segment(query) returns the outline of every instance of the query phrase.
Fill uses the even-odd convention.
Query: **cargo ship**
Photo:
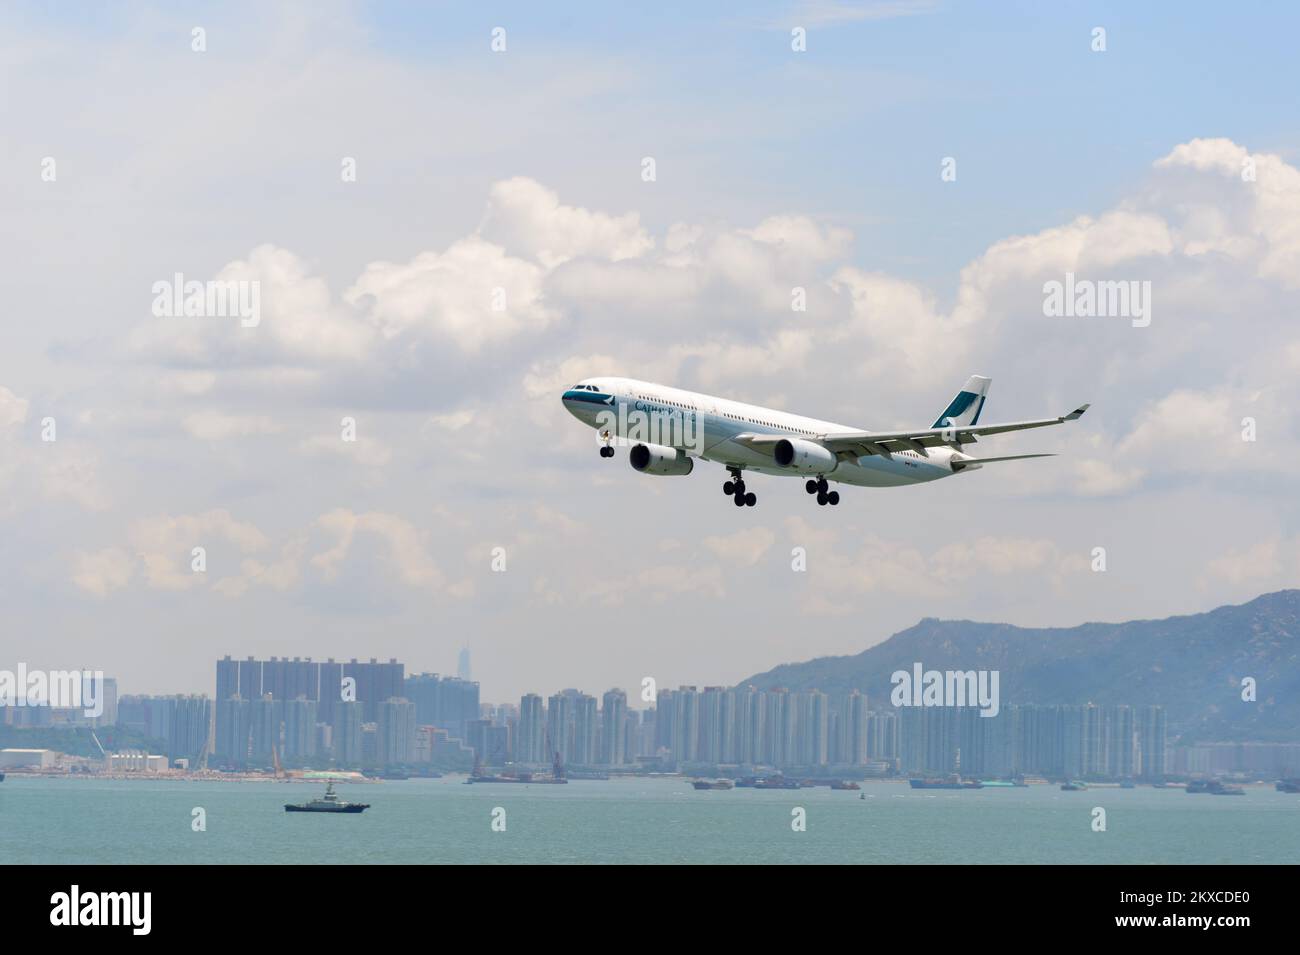
[[[1239,795],[1244,795],[1245,791],[1242,787],[1227,785],[1218,780],[1192,780],[1187,783],[1186,792],[1190,794]]]
[[[553,771],[551,775],[540,774],[536,775],[528,771],[521,771],[511,774],[489,774],[482,771],[481,763],[476,759],[474,768],[465,784],[484,783],[530,784],[548,785],[568,783],[558,751],[553,762]]]
[[[983,789],[985,784],[978,780],[965,780],[957,773],[953,773],[945,777],[911,778],[908,783],[912,789],[924,790],[929,789],[951,790],[974,789]]]
[[[699,791],[714,790],[730,790],[735,786],[731,780],[723,779],[717,779],[713,780],[694,780],[692,784],[694,788]]]
[[[362,813],[370,804],[352,803],[341,800],[334,791],[332,780],[328,785],[323,798],[315,799],[303,804],[284,804],[285,812],[347,813],[351,814]]]
[[[802,788],[802,784],[797,779],[789,779],[780,775],[754,779],[753,788],[767,790],[789,790]]]
[[[1067,792],[1080,791],[1085,791],[1089,788],[1086,783],[1080,780],[1070,780],[1061,784],[1060,789]]]
[[[855,781],[835,780],[830,783],[831,790],[851,790],[855,791],[861,789],[860,785]]]

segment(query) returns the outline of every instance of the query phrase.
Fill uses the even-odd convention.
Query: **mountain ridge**
[[[1300,588],[1259,595],[1248,603],[1222,606],[1202,613],[1110,623],[1084,623],[1073,627],[1027,628],[1006,624],[928,617],[857,654],[784,663],[740,682],[763,689],[820,690],[833,694],[857,689],[867,694],[872,706],[888,705],[889,675],[920,661],[927,669],[999,669],[1001,704],[1159,704],[1167,708],[1170,731],[1190,741],[1300,741]],[[1242,679],[1256,679],[1256,702],[1242,701]]]

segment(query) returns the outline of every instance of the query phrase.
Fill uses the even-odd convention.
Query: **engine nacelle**
[[[775,461],[779,466],[796,472],[822,474],[829,473],[837,468],[838,462],[836,455],[818,443],[797,439],[782,439],[775,444],[773,453]]]
[[[629,461],[632,467],[638,472],[656,475],[687,475],[693,471],[693,459],[682,450],[651,444],[637,444],[630,450]]]

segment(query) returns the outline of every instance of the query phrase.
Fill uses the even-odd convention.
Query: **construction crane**
[[[90,729],[89,732],[104,761],[104,768],[106,771],[111,769],[111,758],[98,739],[93,729]]]

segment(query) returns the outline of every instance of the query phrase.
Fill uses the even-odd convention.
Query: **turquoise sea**
[[[373,806],[361,815],[289,814],[282,804],[309,800],[324,791],[320,785],[299,783],[10,777],[0,784],[0,858],[11,863],[846,863],[885,864],[990,863],[1293,863],[1300,858],[1300,796],[1252,786],[1243,798],[1185,794],[1181,789],[1095,789],[1067,794],[1054,786],[966,791],[915,791],[899,783],[864,782],[862,793],[818,788],[793,791],[695,791],[684,778],[627,778],[552,786],[464,783],[464,777],[340,785],[341,797]],[[1106,811],[1106,832],[1092,831],[1094,806]],[[206,831],[192,831],[193,808],[206,811]],[[493,810],[505,809],[505,832],[492,831]],[[796,807],[806,813],[806,831],[791,830]]]

